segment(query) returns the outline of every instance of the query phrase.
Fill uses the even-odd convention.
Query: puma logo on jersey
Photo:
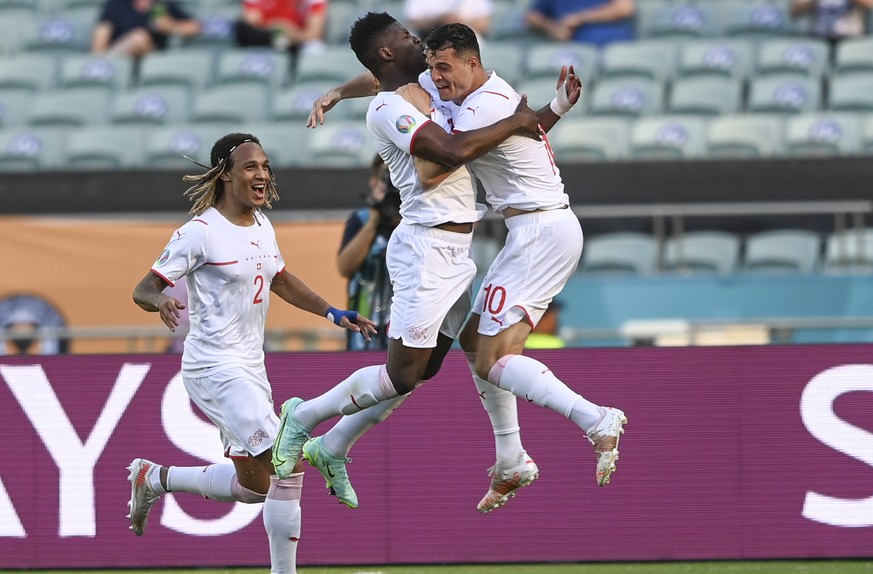
[[[476,111],[478,108],[479,107],[474,108],[470,107],[465,108],[470,111],[475,115]]]
[[[260,241],[254,242],[256,241],[250,241],[250,244],[260,249],[259,244]]]
[[[185,234],[183,234],[178,230],[174,232],[174,236],[172,240],[173,241],[180,239]]]
[[[375,111],[379,111],[381,108],[387,105],[387,102],[382,101],[384,102],[380,104],[375,108]]]
[[[504,322],[501,320],[493,316],[491,316],[491,320],[497,323],[502,326],[504,325]]]

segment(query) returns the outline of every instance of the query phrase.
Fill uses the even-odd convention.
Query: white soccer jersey
[[[486,192],[486,200],[496,212],[500,212],[508,207],[529,211],[554,208],[569,205],[569,198],[566,193],[547,138],[537,141],[527,137],[512,135],[494,149],[468,164],[471,171],[481,181]],[[431,95],[436,109],[451,118],[450,125],[454,131],[469,131],[490,125],[513,114],[521,98],[511,86],[492,71],[486,83],[467,97],[460,105],[441,101],[429,72],[422,73],[418,81]]]
[[[182,361],[183,370],[191,371],[231,364],[242,364],[256,369],[263,365],[264,326],[268,310],[271,282],[278,273],[284,270],[285,264],[278,247],[273,226],[263,214],[256,213],[257,223],[246,227],[238,226],[228,221],[214,208],[210,208],[201,215],[195,217],[176,231],[151,270],[172,285],[181,277],[188,276],[190,331],[186,338]]]
[[[431,120],[420,112],[415,107],[393,92],[381,92],[375,96],[370,104],[367,115],[367,126],[375,141],[378,152],[388,167],[392,183],[400,191],[401,201],[400,213],[405,222],[429,226],[450,222],[463,223],[478,221],[485,213],[477,207],[475,200],[475,181],[467,169],[463,166],[456,170],[437,187],[429,191],[424,191],[419,183],[411,153],[416,133],[423,125]]]

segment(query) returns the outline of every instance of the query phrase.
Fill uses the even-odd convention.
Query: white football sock
[[[184,492],[198,494],[211,499],[230,502],[236,500],[233,494],[232,486],[237,483],[236,469],[232,464],[215,464],[207,466],[191,467],[169,467],[167,478],[167,492]]]
[[[412,393],[408,393],[392,399],[384,401],[357,413],[344,416],[328,431],[323,436],[322,447],[330,454],[336,456],[347,456],[351,448],[363,435],[369,429],[388,418]]]
[[[324,394],[299,404],[294,411],[294,417],[301,425],[310,430],[320,423],[335,416],[354,414],[383,401],[399,396],[388,376],[385,365],[365,367],[356,371],[346,379],[335,386]]]
[[[490,371],[488,380],[495,385],[511,392],[516,396],[552,410],[569,419],[586,432],[596,424],[601,417],[602,411],[599,407],[580,396],[558,379],[546,365],[529,357],[521,355],[506,355],[497,361]]]
[[[263,522],[269,538],[272,574],[296,574],[296,563],[297,547],[301,530],[301,513],[300,500],[302,492],[303,478],[303,472],[290,475],[287,479],[280,479],[276,476],[270,476],[271,485],[267,495],[263,510]]]
[[[476,353],[465,353],[472,376],[484,409],[489,417],[495,438],[495,447],[497,462],[511,465],[515,464],[522,455],[524,450],[521,441],[517,410],[517,398],[510,392],[500,388],[484,380],[476,374],[475,367]]]

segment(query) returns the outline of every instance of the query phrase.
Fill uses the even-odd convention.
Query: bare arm
[[[159,312],[162,321],[173,333],[178,326],[181,312],[186,307],[184,303],[163,293],[169,284],[162,278],[150,271],[134,289],[133,298],[135,303],[147,312]]]
[[[564,17],[563,22],[571,28],[576,28],[586,24],[608,22],[629,18],[635,14],[635,5],[634,0],[611,0],[610,2],[591,8],[579,11]]]
[[[536,31],[540,31],[544,33],[552,39],[556,41],[569,41],[571,29],[559,21],[553,20],[540,12],[533,10],[526,13],[526,21],[529,28]]]
[[[493,124],[479,129],[449,134],[434,122],[429,122],[420,128],[416,134],[414,147],[411,151],[415,156],[451,167],[456,167],[479,157],[492,149],[508,137],[516,133],[539,139],[539,118],[527,105],[527,97],[523,95],[515,114]]]
[[[364,262],[375,239],[380,221],[380,215],[376,209],[370,209],[370,216],[368,220],[348,242],[341,249],[337,257],[337,264],[340,274],[347,279],[351,279]]]
[[[325,317],[330,307],[328,303],[296,277],[285,270],[272,280],[270,290],[290,304],[302,310]],[[359,314],[356,324],[351,322],[347,317],[343,317],[340,323],[340,327],[356,332],[360,332],[366,340],[370,340],[370,335],[376,332],[375,323],[368,318]]]
[[[314,128],[324,124],[324,114],[335,106],[342,99],[371,96],[378,93],[380,85],[377,79],[369,72],[365,72],[334,88],[317,98],[314,102],[306,124],[307,127]]]
[[[102,21],[97,23],[92,33],[91,48],[91,52],[96,53],[101,53],[106,51],[109,47],[112,30],[112,24]]]

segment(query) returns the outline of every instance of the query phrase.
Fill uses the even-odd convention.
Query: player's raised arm
[[[324,124],[324,114],[334,107],[338,102],[344,99],[372,96],[379,92],[379,82],[369,71],[361,74],[342,84],[331,89],[317,98],[314,102],[307,120],[306,126],[313,129]]]

